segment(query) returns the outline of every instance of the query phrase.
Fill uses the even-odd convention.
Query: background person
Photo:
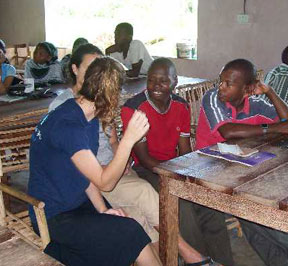
[[[147,74],[148,69],[153,60],[149,54],[146,48],[142,42],[138,40],[133,40],[133,27],[131,24],[124,22],[126,23],[121,23],[116,26],[115,33],[115,44],[111,46],[106,49],[105,53],[116,59],[123,64],[128,68],[127,75],[130,77],[136,77],[140,74]]]
[[[270,71],[266,76],[264,82],[266,84],[272,88],[282,100],[288,104],[288,46],[283,50],[282,55],[282,64],[281,64]],[[267,96],[265,99],[267,100]]]
[[[5,63],[7,60],[5,54],[1,48],[0,51],[0,95],[5,94],[6,94],[9,87],[10,86],[11,86],[16,75],[16,71],[15,67],[9,64]]]
[[[42,42],[37,44],[36,48],[33,54],[33,59],[30,59],[25,62],[24,78],[33,78],[35,83],[65,83],[60,62],[58,60],[58,53],[56,47],[52,43],[46,42]]]

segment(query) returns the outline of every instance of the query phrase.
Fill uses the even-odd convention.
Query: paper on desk
[[[10,102],[8,103],[21,100],[26,98],[26,96],[15,96],[3,95],[1,96],[0,97],[0,101],[6,102]]]
[[[231,154],[243,157],[247,157],[254,154],[258,152],[258,150],[256,149],[249,148],[243,147],[241,148],[237,145],[231,145],[224,143],[217,143],[217,146],[214,146],[210,149],[218,151],[223,154]]]
[[[235,155],[239,155],[242,154],[242,150],[241,149],[237,144],[235,145],[231,145],[224,143],[217,143],[218,148],[221,153],[230,153]]]

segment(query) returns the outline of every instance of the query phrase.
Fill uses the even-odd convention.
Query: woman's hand
[[[125,217],[127,217],[127,215],[121,208],[115,209],[112,208],[108,209],[102,213],[113,215]]]
[[[149,129],[150,125],[149,124],[148,119],[144,113],[140,111],[135,110],[135,111],[128,124],[127,128],[123,137],[123,139],[125,139],[132,142],[133,145],[138,141],[146,134]]]

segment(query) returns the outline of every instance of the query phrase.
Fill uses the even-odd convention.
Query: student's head
[[[125,23],[121,23],[116,26],[114,34],[115,34],[115,43],[119,45],[121,45],[125,43],[130,43],[133,37],[133,27],[131,24],[124,22]]]
[[[282,55],[282,62],[288,65],[288,46],[283,50]]]
[[[0,51],[1,49],[3,53],[6,54],[6,46],[3,40],[0,39]]]
[[[72,51],[72,55],[77,49],[79,47],[82,45],[87,44],[89,43],[87,39],[83,38],[78,38],[74,41]]]
[[[256,69],[254,65],[249,61],[245,59],[236,59],[226,64],[223,68],[220,74],[220,80],[218,98],[223,102],[227,102],[239,104],[243,101],[245,95],[251,90],[251,86],[254,86],[256,81]]]
[[[81,90],[79,91],[79,95],[92,102],[94,102],[95,106],[95,116],[102,121],[104,131],[113,120],[115,116],[115,111],[118,105],[118,101],[120,92],[124,81],[125,73],[124,69],[119,62],[109,57],[102,57],[100,58],[96,58],[89,66],[86,71],[83,84]]]
[[[152,62],[148,71],[147,88],[150,97],[153,101],[158,102],[165,102],[169,99],[172,92],[175,87],[176,87],[178,79],[177,78],[177,74],[175,66],[172,61],[166,58],[158,58]]]
[[[40,64],[44,64],[55,61],[58,57],[58,53],[56,48],[52,43],[46,42],[40,42],[42,43],[38,43],[35,49],[33,54],[33,58],[34,62]]]
[[[95,58],[103,56],[103,54],[101,50],[97,47],[92,44],[84,44],[79,47],[75,51],[72,55],[69,64],[69,70],[73,81],[73,85],[78,84],[76,85],[80,88],[81,87],[83,82],[85,73],[87,69],[90,64]]]

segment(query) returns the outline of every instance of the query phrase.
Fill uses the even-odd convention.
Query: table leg
[[[178,255],[178,236],[179,232],[178,219],[178,200],[179,198],[169,193],[169,178],[162,174],[160,177],[160,191],[159,189],[160,195],[160,257],[163,265],[168,266],[173,266],[177,265]]]

